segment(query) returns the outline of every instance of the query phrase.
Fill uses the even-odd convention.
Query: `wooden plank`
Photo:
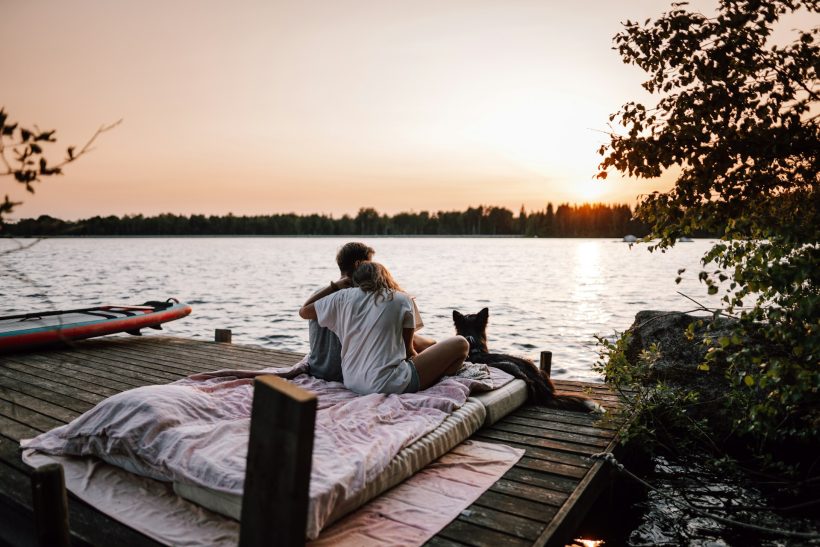
[[[40,397],[35,397],[10,388],[9,386],[0,385],[0,400],[4,400],[35,411],[58,420],[65,424],[78,416],[80,412],[72,410],[46,400]]]
[[[241,516],[240,547],[262,547],[273,543],[286,546],[304,545],[307,516],[317,400],[316,395],[275,376],[261,376],[254,381],[254,392]]]
[[[529,500],[525,500],[520,498],[490,490],[486,490],[474,503],[474,505],[491,508],[506,513],[513,515],[517,515],[544,523],[549,522],[557,511],[556,507]]]
[[[611,479],[612,471],[603,461],[597,460],[593,464],[588,473],[580,482],[571,496],[561,507],[553,520],[545,529],[537,541],[537,545],[560,546],[565,545],[584,518],[586,513],[605,486]],[[617,435],[606,448],[605,452],[614,452],[620,440]]]
[[[220,344],[213,342],[203,342],[199,343],[187,342],[179,342],[175,340],[165,342],[163,350],[169,354],[195,356],[207,362],[221,361],[246,363],[248,368],[264,368],[270,366],[272,361],[282,360],[281,354],[273,353],[269,354],[253,350],[249,351],[241,346]]]
[[[505,423],[515,424],[532,428],[569,432],[583,435],[610,439],[613,435],[612,431],[598,428],[565,423],[517,415],[511,415],[504,418]]]
[[[159,376],[168,375],[175,377],[188,375],[194,367],[184,362],[163,362],[156,359],[166,353],[166,344],[148,344],[140,340],[113,343],[99,344],[84,343],[64,353],[68,355],[75,355],[81,358],[91,358],[98,357],[106,362],[122,362],[128,364],[129,360],[136,360],[132,370],[145,372]]]
[[[84,385],[105,388],[117,392],[134,388],[144,384],[138,384],[132,380],[127,382],[109,378],[102,375],[89,374],[87,368],[82,368],[63,362],[52,362],[32,360],[23,363],[8,361],[3,365],[10,370],[18,370],[35,375],[42,375],[46,377],[59,379],[70,378],[76,381],[81,381]]]
[[[504,476],[504,478],[517,481],[526,484],[568,494],[572,493],[576,489],[578,482],[576,479],[569,477],[564,477],[554,473],[517,467],[513,467]]]
[[[258,350],[246,351],[240,346],[232,345],[223,352],[218,353],[222,358],[231,361],[248,364],[245,368],[256,368],[254,369],[267,368],[273,366],[291,366],[300,360],[301,356],[290,354],[284,354],[279,352],[268,354],[262,353]],[[204,356],[213,355],[213,349],[203,345],[192,347],[184,347],[183,350],[195,354]]]
[[[254,354],[265,358],[278,357],[293,359],[293,363],[298,361],[306,354],[249,344],[232,344],[228,351],[239,353]],[[189,346],[194,346],[206,348],[213,348],[214,343],[210,341],[205,341],[196,339],[166,336],[158,337],[162,338],[164,343]]]
[[[576,479],[582,478],[587,473],[587,468],[568,465],[542,459],[524,456],[516,465],[516,467],[537,471],[550,472],[559,475]]]
[[[605,429],[615,430],[619,428],[618,424],[613,423],[612,417],[607,414],[603,415],[587,415],[575,413],[568,413],[558,410],[535,406],[526,406],[515,411],[514,416],[531,417],[560,423],[580,425],[586,427],[593,427],[597,429]]]
[[[39,385],[25,382],[13,377],[5,376],[1,367],[0,370],[0,391],[13,390],[35,398],[61,406],[72,411],[82,413],[93,407],[93,403],[82,401],[73,397],[57,393]]]
[[[488,529],[459,519],[456,519],[437,534],[444,538],[463,543],[473,547],[497,547],[501,546],[508,547],[523,547],[531,545],[532,542],[507,534],[493,530]]]
[[[609,439],[597,436],[593,436],[571,433],[564,431],[533,427],[525,425],[521,425],[510,421],[503,420],[493,425],[493,427],[498,430],[525,435],[529,435],[535,438],[552,440],[563,441],[594,447],[604,448],[608,445]]]
[[[566,493],[533,486],[503,478],[493,485],[490,489],[491,491],[541,503],[558,507],[562,506],[568,497]]]
[[[103,349],[98,351],[106,352],[120,360],[133,363],[151,364],[155,367],[163,367],[169,370],[184,371],[181,376],[222,369],[243,369],[257,370],[265,367],[244,360],[234,359],[224,353],[221,347],[227,348],[231,346],[217,347],[206,353],[194,348],[179,348],[169,345],[165,345],[152,349],[149,353],[136,346],[113,349]]]
[[[13,468],[27,476],[31,473],[31,467],[26,464],[22,461],[20,448],[19,447],[19,441],[2,435],[0,435],[0,461],[11,468]]]
[[[11,439],[18,441],[24,438],[30,438],[39,435],[42,431],[33,428],[28,425],[4,416],[0,416],[0,434]]]
[[[590,445],[557,440],[534,437],[526,433],[519,433],[501,430],[498,423],[491,427],[481,430],[481,435],[502,440],[506,437],[530,445],[583,456],[587,456],[602,451],[598,448]]]
[[[474,504],[460,513],[458,520],[480,526],[530,541],[535,540],[545,527],[546,523],[513,514],[498,511],[492,508]]]
[[[449,540],[439,536],[435,536],[423,545],[426,547],[465,547],[465,543],[461,543],[451,540]]]
[[[116,380],[121,379],[125,381],[130,378],[140,380],[150,377],[154,383],[162,383],[178,379],[182,374],[173,373],[162,369],[147,367],[142,364],[135,366],[116,359],[117,355],[112,355],[102,351],[90,352],[74,351],[48,357],[41,356],[41,360],[66,366],[73,370],[83,370],[90,374],[97,374],[104,377]],[[27,356],[27,360],[36,359],[37,356]]]
[[[525,435],[513,434],[485,428],[481,430],[471,438],[473,438],[487,442],[492,442],[508,444],[525,449],[525,455],[546,460],[584,468],[585,469],[592,465],[590,461],[586,456],[564,452],[557,450],[534,445],[530,441],[530,437]]]
[[[2,399],[0,399],[0,417],[21,423],[39,431],[46,431],[64,424],[60,421],[30,409]]]
[[[200,366],[187,357],[187,362],[173,355],[169,356],[167,353],[149,352],[143,351],[138,347],[122,347],[116,348],[102,347],[93,349],[87,348],[79,349],[77,354],[81,356],[95,355],[108,361],[110,366],[128,366],[144,370],[150,373],[165,373],[177,379],[211,368]]]
[[[41,375],[32,374],[15,370],[9,370],[4,367],[0,369],[0,376],[30,384],[89,403],[96,404],[106,397],[83,389],[79,389],[69,384],[49,379]]]

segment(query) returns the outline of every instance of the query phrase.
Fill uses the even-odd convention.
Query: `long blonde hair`
[[[354,285],[366,292],[372,292],[377,294],[376,299],[380,296],[385,299],[393,300],[393,292],[402,290],[390,273],[382,264],[374,262],[362,262],[357,268],[353,274],[352,278]]]

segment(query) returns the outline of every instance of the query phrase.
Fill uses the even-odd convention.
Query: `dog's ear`
[[[453,321],[458,324],[462,322],[464,318],[464,316],[456,310],[453,310]]]
[[[477,316],[481,321],[486,323],[488,319],[488,315],[489,313],[488,308],[484,307],[477,315]]]

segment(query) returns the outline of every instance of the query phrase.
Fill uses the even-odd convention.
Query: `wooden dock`
[[[290,365],[302,358],[299,354],[268,349],[163,336],[111,337],[78,343],[71,349],[0,355],[0,542],[16,546],[35,545],[30,478],[32,469],[22,462],[18,442],[69,422],[108,396],[139,386],[171,382],[197,372],[220,369],[253,369]],[[590,415],[531,406],[520,408],[491,427],[480,429],[472,438],[524,448],[525,456],[483,495],[428,543],[433,546],[538,545],[566,545],[598,494],[610,483],[610,469],[586,458],[594,453],[618,450],[616,426]],[[154,546],[158,543],[102,514],[81,501],[70,497],[68,510],[73,544]],[[617,416],[618,398],[603,385],[555,380],[559,390],[588,395]]]

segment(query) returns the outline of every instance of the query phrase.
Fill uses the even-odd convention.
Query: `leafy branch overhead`
[[[22,127],[19,123],[10,121],[4,108],[0,108],[0,160],[3,164],[0,168],[0,176],[12,176],[17,183],[24,185],[28,192],[34,193],[33,183],[41,182],[43,178],[61,174],[64,166],[75,161],[93,149],[93,144],[99,135],[114,128],[122,122],[121,120],[111,124],[101,126],[83,146],[78,150],[76,146],[70,146],[66,149],[65,157],[57,161],[50,161],[45,153],[47,148],[56,143],[55,130],[44,131],[35,125],[31,128]],[[12,202],[7,194],[0,206],[0,225],[3,221],[4,216],[12,212],[15,206],[20,205],[20,202]]]
[[[695,227],[722,230],[731,219],[734,233],[764,238],[774,222],[790,227],[790,237],[801,238],[811,231],[804,228],[817,218],[806,217],[805,200],[811,196],[819,180],[818,145],[818,68],[820,27],[798,32],[794,42],[783,47],[770,42],[772,31],[781,16],[797,10],[818,11],[818,1],[739,0],[722,2],[719,14],[712,18],[686,11],[685,4],[673,4],[673,9],[654,22],[626,22],[624,31],[615,37],[615,47],[627,63],[638,66],[649,75],[642,87],[661,98],[654,107],[630,102],[609,119],[626,129],[599,150],[604,157],[599,178],[611,168],[635,177],[656,177],[674,165],[682,169],[675,188],[667,193],[657,193],[644,197],[643,212],[668,228],[658,234],[665,245]],[[783,196],[772,202],[770,196]]]
[[[671,168],[679,174],[672,190],[643,195],[635,213],[638,220],[648,225],[661,250],[699,229],[722,235],[721,240],[701,259],[705,269],[698,274],[710,294],[721,294],[725,313],[739,318],[734,335],[725,337],[708,353],[703,369],[722,369],[733,392],[733,411],[743,429],[760,440],[817,437],[820,426],[820,267],[820,200],[817,193],[820,180],[820,27],[791,30],[790,43],[776,43],[773,30],[784,26],[783,17],[820,13],[819,0],[721,0],[713,17],[690,11],[685,3],[673,4],[669,12],[642,23],[627,21],[613,43],[625,62],[641,68],[648,76],[642,86],[656,98],[655,104],[627,103],[609,119],[616,128],[598,152],[603,156],[598,177],[605,178],[610,169],[637,178],[655,178]]]

